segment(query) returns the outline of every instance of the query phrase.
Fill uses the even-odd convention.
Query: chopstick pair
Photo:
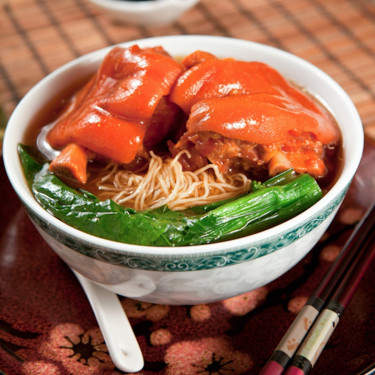
[[[347,241],[339,255],[313,294],[298,315],[261,371],[260,375],[277,375],[281,374],[292,375],[304,375],[308,374],[316,362],[324,347],[337,325],[344,310],[349,303],[359,283],[375,256],[375,204],[372,204]]]

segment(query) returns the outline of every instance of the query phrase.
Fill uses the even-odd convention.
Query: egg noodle
[[[140,174],[124,170],[117,164],[107,165],[108,173],[98,180],[97,187],[101,193],[101,198],[110,198],[119,204],[134,208],[139,211],[155,208],[166,205],[172,210],[182,210],[189,207],[202,205],[238,196],[249,191],[251,181],[243,173],[225,174],[221,173],[216,165],[209,164],[200,169],[193,172],[189,171],[184,171],[178,159],[184,152],[190,158],[189,151],[183,150],[173,158],[169,157],[164,158],[150,152],[151,157],[147,172]]]

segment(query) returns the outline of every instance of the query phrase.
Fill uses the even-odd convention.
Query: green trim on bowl
[[[313,219],[292,228],[281,236],[271,238],[267,238],[257,243],[245,248],[233,248],[213,253],[190,255],[183,254],[179,256],[173,255],[173,247],[171,247],[171,255],[157,255],[153,257],[145,255],[128,252],[126,253],[114,250],[110,250],[94,245],[75,237],[71,237],[50,223],[45,221],[33,212],[26,208],[31,220],[44,231],[64,245],[77,252],[92,258],[100,260],[108,263],[122,266],[134,269],[142,269],[142,270],[175,272],[204,270],[228,266],[245,262],[264,256],[289,245],[309,233],[323,222],[341,203],[348,189],[349,183],[328,207],[318,212]]]

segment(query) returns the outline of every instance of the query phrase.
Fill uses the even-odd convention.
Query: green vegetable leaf
[[[26,146],[20,145],[18,149],[21,161],[28,184],[39,204],[55,217],[78,229],[96,236],[125,243],[154,246],[171,246],[196,245],[230,239],[260,231],[293,217],[312,205],[321,198],[322,192],[314,178],[308,175],[298,175],[293,171],[287,171],[263,183],[253,183],[253,191],[241,197],[183,211],[172,211],[167,207],[139,212],[133,209],[123,207],[110,200],[101,201],[91,193],[69,187],[48,170],[48,164],[43,165],[34,160]]]

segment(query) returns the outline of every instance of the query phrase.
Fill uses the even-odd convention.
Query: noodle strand
[[[182,210],[192,206],[197,206],[231,198],[249,192],[251,181],[242,173],[227,175],[222,174],[216,165],[209,164],[194,172],[184,171],[179,159],[184,152],[190,158],[188,151],[184,150],[173,158],[169,157],[165,159],[150,152],[151,157],[148,170],[143,174],[136,174],[132,171],[121,170],[116,163],[108,165],[108,174],[98,180],[97,185],[103,199],[110,198],[119,204],[134,208],[139,211],[156,208],[166,205],[172,210]]]

